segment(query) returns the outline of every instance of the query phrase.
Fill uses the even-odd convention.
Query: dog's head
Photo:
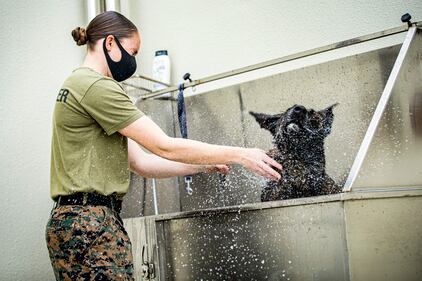
[[[311,144],[318,140],[322,140],[330,134],[334,116],[333,109],[337,104],[337,103],[319,111],[316,111],[312,109],[307,109],[303,106],[297,105],[292,106],[283,113],[273,115],[251,112],[249,113],[254,117],[261,127],[270,131],[276,144],[283,143],[289,143],[297,146],[306,143]]]

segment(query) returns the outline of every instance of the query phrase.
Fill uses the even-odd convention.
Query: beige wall
[[[85,23],[84,0],[62,1],[10,1],[2,0],[0,13],[1,35],[0,45],[1,55],[1,69],[0,120],[2,128],[0,142],[0,184],[2,191],[0,222],[0,280],[53,280],[44,239],[44,229],[52,203],[49,198],[49,173],[51,122],[51,114],[56,94],[62,82],[74,67],[80,64],[84,50],[75,46],[69,34],[72,28]],[[124,10],[140,27],[143,37],[143,46],[139,60],[140,66],[139,72],[150,75],[154,50],[165,48],[169,50],[172,61],[174,82],[178,82],[182,74],[188,71],[198,78],[356,36],[400,25],[400,16],[408,11],[417,19],[422,20],[422,2],[397,0],[383,1],[317,1],[282,1],[278,0],[266,1],[251,0],[211,1],[186,0],[180,1],[151,0],[146,1],[124,0],[122,4]]]
[[[215,0],[211,1],[199,0],[170,1],[162,0],[148,0],[134,1],[126,0],[123,9],[130,9],[128,15],[134,20],[141,31],[143,43],[138,60],[141,64],[140,72],[151,76],[152,62],[155,50],[168,49],[172,65],[172,83],[179,83],[184,73],[190,72],[193,78],[200,78],[286,55],[394,27],[401,25],[400,16],[408,11],[413,16],[413,20],[422,20],[422,0],[377,0],[373,1],[355,0],[292,1],[280,0]]]
[[[0,108],[1,128],[0,149],[0,185],[2,193],[0,208],[1,212],[0,219],[0,280],[54,280],[45,244],[44,232],[52,202],[49,196],[49,173],[51,126],[51,115],[58,89],[65,78],[81,61],[84,50],[75,46],[69,32],[76,26],[84,23],[85,18],[83,1],[45,1],[1,1],[0,18],[1,31],[0,36],[1,63],[0,74],[1,79]]]

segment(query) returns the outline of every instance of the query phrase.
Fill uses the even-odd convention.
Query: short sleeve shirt
[[[52,152],[51,159],[51,196],[54,200],[60,195],[68,195],[78,192],[96,192],[107,196],[113,193],[123,196],[128,190],[130,177],[128,159],[127,138],[116,132],[127,126],[144,115],[132,102],[119,83],[88,68],[83,67],[75,70],[65,81],[57,96],[53,116]]]

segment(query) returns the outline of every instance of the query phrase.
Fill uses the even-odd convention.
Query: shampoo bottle
[[[158,50],[160,51],[156,51],[155,56],[153,62],[153,66],[152,75],[155,80],[168,84],[170,84],[170,75],[171,71],[170,60],[167,50]],[[154,83],[153,87],[154,91],[158,91],[167,87],[158,83]]]

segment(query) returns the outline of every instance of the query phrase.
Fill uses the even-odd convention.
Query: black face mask
[[[114,38],[121,52],[121,60],[117,62],[113,61],[109,55],[106,46],[106,38],[104,39],[103,46],[104,53],[107,61],[108,66],[113,77],[116,81],[120,82],[129,78],[135,73],[137,66],[135,57],[129,54],[121,45],[119,41],[115,35]]]

